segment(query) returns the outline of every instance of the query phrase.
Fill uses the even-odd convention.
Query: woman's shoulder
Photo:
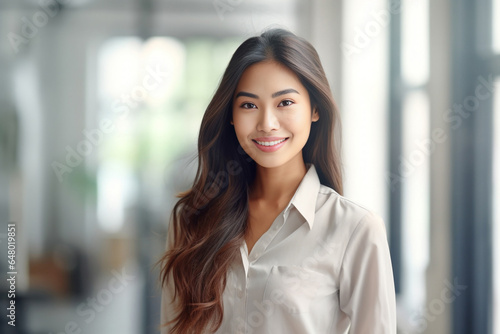
[[[329,211],[333,222],[352,231],[352,232],[356,229],[368,229],[383,230],[385,233],[385,224],[383,219],[379,214],[356,201],[341,195],[331,187],[321,184],[318,194],[318,198],[317,209],[324,207]]]

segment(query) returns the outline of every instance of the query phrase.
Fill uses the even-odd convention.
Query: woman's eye
[[[289,100],[282,100],[284,101],[280,102],[279,106],[289,106],[293,104],[293,101]]]
[[[241,105],[242,108],[249,109],[257,107],[254,105],[256,104],[250,103],[245,103]]]

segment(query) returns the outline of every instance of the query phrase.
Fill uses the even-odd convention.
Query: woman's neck
[[[257,165],[256,173],[256,177],[250,190],[250,200],[268,203],[271,204],[285,205],[289,202],[307,171],[301,152],[300,155],[297,159],[293,159],[284,165],[273,168],[267,168]]]

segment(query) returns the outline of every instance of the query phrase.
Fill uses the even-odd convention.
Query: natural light
[[[387,117],[388,57],[388,40],[389,30],[388,21],[377,21],[371,15],[368,21],[366,15],[358,9],[366,4],[365,0],[345,1],[343,7],[343,39],[346,44],[357,46],[357,52],[344,59],[342,81],[341,112],[342,118],[343,144],[342,148],[345,173],[345,196],[355,200],[376,212],[383,217],[387,226],[388,222],[388,211],[386,173],[388,169],[388,130]],[[371,14],[376,16],[387,10],[386,2],[378,0],[371,3]],[[368,40],[360,44],[360,31],[368,32]]]
[[[111,233],[120,231],[124,222],[125,210],[137,195],[136,180],[137,156],[146,157],[148,149],[143,151],[140,146],[145,140],[144,135],[162,139],[168,128],[168,120],[164,112],[158,112],[175,91],[175,84],[181,79],[185,61],[185,52],[183,44],[173,38],[153,37],[144,42],[135,36],[110,39],[103,45],[99,56],[98,71],[99,85],[98,92],[100,107],[99,120],[109,120],[111,129],[100,145],[99,163],[97,185],[98,191],[97,202],[98,220],[103,230]],[[165,140],[153,140],[154,143],[161,144]]]
[[[493,250],[493,289],[494,293],[493,302],[493,317],[494,334],[500,334],[500,247],[499,242],[500,244],[500,78],[497,78],[495,86],[495,91],[493,115],[494,122],[493,131],[494,138],[493,141],[493,220],[493,236],[492,240]]]
[[[492,25],[493,23],[492,32],[493,36],[492,37],[492,43],[493,51],[498,54],[500,54],[500,0],[492,0],[493,9],[492,12]]]

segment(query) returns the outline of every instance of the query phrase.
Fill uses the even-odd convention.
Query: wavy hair
[[[340,117],[317,52],[309,42],[284,29],[270,29],[258,36],[249,38],[238,47],[231,59],[216,91],[203,116],[198,139],[198,166],[192,189],[177,195],[179,199],[172,210],[170,221],[173,225],[173,243],[157,263],[162,263],[160,277],[162,286],[166,286],[170,274],[175,288],[174,299],[179,304],[178,315],[165,325],[174,323],[171,333],[176,334],[214,332],[220,327],[223,317],[222,295],[226,285],[226,274],[230,265],[239,254],[239,248],[244,239],[247,226],[248,210],[248,189],[255,178],[256,170],[255,162],[243,150],[239,144],[234,128],[230,125],[233,95],[242,74],[249,66],[262,61],[275,61],[287,67],[295,73],[309,93],[312,107],[318,108],[319,121],[312,123],[310,135],[302,151],[304,162],[314,164],[321,183],[342,194],[342,170],[340,158]]]

